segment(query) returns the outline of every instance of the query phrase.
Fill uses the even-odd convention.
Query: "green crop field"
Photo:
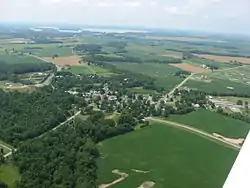
[[[238,120],[234,119],[230,117],[224,116],[215,112],[212,112],[208,110],[200,109],[202,110],[195,111],[188,114],[182,115],[175,115],[168,118],[166,119],[176,122],[185,124],[205,131],[211,133],[217,133],[222,135],[226,137],[239,138],[245,138],[248,133],[250,126],[248,123]]]
[[[176,76],[174,76],[174,72],[175,73],[181,70],[181,69],[165,64],[153,63],[113,63],[113,65],[114,65],[121,69],[128,70],[132,72],[143,74],[155,78],[155,83],[158,87],[162,87],[163,88],[167,91],[169,91],[175,86],[181,82],[182,80],[180,77]]]
[[[4,164],[0,165],[0,182],[3,182],[7,184],[10,188],[14,188],[15,186],[15,181],[21,180],[20,179],[20,175],[19,177],[18,169],[7,162],[7,164]]]
[[[35,58],[31,56],[24,55],[10,54],[0,54],[0,62],[2,61],[7,63],[10,64],[28,63],[43,63],[41,62],[47,63],[39,59]]]
[[[113,186],[113,187],[118,188],[139,187],[144,181],[152,181],[156,183],[155,188],[165,188],[169,187],[174,188],[181,188],[185,187],[196,188],[221,188],[237,156],[237,151],[206,139],[197,135],[166,125],[160,124],[152,124],[152,126],[141,129],[128,134],[116,137],[105,141],[99,144],[99,148],[101,153],[101,157],[98,162],[99,170],[99,176],[98,183],[101,184],[110,183],[119,177],[113,174],[112,175],[112,170],[116,169],[129,175],[125,180]],[[135,172],[131,170],[134,169],[150,172],[146,173]]]
[[[52,46],[48,45],[47,46],[42,48],[41,50],[38,50],[34,53],[37,55],[41,57],[51,57],[56,54],[59,56],[69,56],[73,55],[72,53],[72,49],[67,47]]]

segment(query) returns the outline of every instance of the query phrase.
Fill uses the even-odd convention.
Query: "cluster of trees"
[[[250,117],[241,113],[237,112],[229,113],[223,110],[224,109],[220,107],[217,109],[217,113],[219,113],[226,116],[232,117],[232,118],[244,121],[248,123],[250,123]]]
[[[51,129],[62,122],[66,119],[66,117],[70,116],[69,112],[72,108],[72,104],[76,104],[75,98],[71,95],[57,90],[53,90],[49,88],[43,88],[31,93],[9,92],[5,92],[0,89],[0,107],[1,105],[0,114],[0,131],[1,139],[17,147],[21,140],[22,141],[28,140],[38,136]]]
[[[191,75],[191,72],[182,70],[181,70],[177,72],[176,71],[175,76],[180,76],[183,77],[181,76],[186,77],[187,75]]]
[[[76,45],[73,49],[74,49],[74,51],[87,53],[92,54],[98,54],[103,53],[102,50],[102,46],[97,44],[80,44]]]
[[[127,47],[127,42],[121,41],[113,41],[108,43],[105,45],[113,48],[117,50],[116,51],[115,53],[127,53],[127,51],[125,49],[126,45]]]
[[[40,138],[23,143],[19,148],[17,152],[14,153],[13,158],[13,163],[17,166],[22,177],[21,181],[16,183],[18,188],[31,188],[38,187],[36,188],[51,187],[84,188],[96,188],[97,169],[96,160],[99,156],[99,153],[94,142],[88,134],[91,134],[94,125],[89,122],[84,122],[79,120],[65,125],[56,131],[51,132]]]
[[[54,65],[51,63],[27,63],[19,64],[21,63],[13,64],[9,64],[3,61],[1,61],[0,64],[1,64],[0,69],[0,80],[5,80],[12,76],[16,74],[23,74],[33,72],[41,72],[48,71],[54,69]]]
[[[126,133],[133,130],[136,123],[135,118],[127,112],[122,113],[117,122],[111,119],[106,119],[102,112],[91,111],[90,116],[85,120],[78,119],[63,126],[57,130],[49,133],[40,138],[25,142],[19,147],[18,151],[14,153],[13,158],[14,164],[18,167],[22,177],[21,181],[17,183],[17,187],[22,188],[58,187],[81,188],[93,188],[97,187],[96,183],[97,175],[97,167],[96,160],[99,156],[99,153],[96,147],[96,143],[108,138],[118,135]]]
[[[37,44],[62,44],[63,42],[59,40],[55,40],[42,35],[38,35],[40,36],[36,36],[31,39]]]
[[[55,76],[55,78],[52,83],[53,86],[59,90],[63,92],[72,89],[70,88],[75,88],[77,92],[82,92],[87,91],[93,88],[94,88],[93,82],[87,76],[83,75],[79,76],[75,76],[75,75],[69,72],[57,72]],[[99,81],[101,80],[97,80],[95,81]]]

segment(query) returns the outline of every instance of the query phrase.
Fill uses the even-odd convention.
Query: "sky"
[[[210,31],[229,32],[246,33],[250,33],[250,0],[0,0],[0,21],[9,22],[36,22],[43,23],[50,22],[55,22],[86,25],[97,25],[128,26],[139,26],[157,28],[182,29],[186,29]]]

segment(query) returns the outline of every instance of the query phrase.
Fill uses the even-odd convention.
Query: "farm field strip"
[[[205,132],[195,128],[191,127],[191,126],[178,123],[170,121],[164,120],[163,120],[156,118],[149,117],[146,119],[153,121],[161,123],[163,123],[176,127],[186,130],[190,132],[192,132],[204,137],[205,137],[211,140],[211,139],[217,141],[218,143],[218,141],[222,143],[223,143],[229,147],[233,148],[237,150],[239,150],[242,148],[238,145],[232,144],[232,143],[220,138]]]
[[[216,55],[200,54],[193,54],[198,57],[207,59],[221,62],[228,62],[235,61],[247,64],[250,64],[250,58],[238,57],[224,56]]]
[[[200,66],[196,66],[186,63],[176,63],[174,64],[168,64],[170,65],[181,69],[187,71],[195,73],[196,73],[211,72],[207,69],[205,69]]]

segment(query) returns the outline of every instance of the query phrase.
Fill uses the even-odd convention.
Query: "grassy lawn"
[[[117,169],[130,175],[127,179],[111,187],[120,188],[137,187],[146,181],[153,181],[156,183],[155,187],[160,188],[165,188],[169,187],[174,188],[182,188],[186,187],[195,188],[221,188],[230,170],[237,155],[237,151],[223,146],[219,144],[182,130],[173,128],[173,127],[161,124],[153,124],[151,128],[150,127],[144,128],[134,132],[107,140],[99,144],[99,148],[102,155],[98,162],[99,170],[98,184],[109,183],[118,178],[117,176],[111,173],[112,170]],[[130,169],[149,171],[148,174],[134,172]]]
[[[180,83],[182,80],[180,77],[172,75],[175,73],[181,70],[181,69],[165,64],[153,63],[112,63],[116,66],[121,69],[128,70],[132,72],[143,74],[155,78],[155,84],[160,87],[163,87],[166,91],[170,91],[173,87]]]
[[[16,181],[20,180],[20,176],[18,172],[18,169],[11,164],[10,163],[6,163],[8,164],[0,165],[0,181],[1,181],[7,184],[10,188],[14,188],[15,186],[15,181]]]
[[[238,138],[245,138],[248,133],[250,126],[248,123],[218,114],[218,113],[207,110],[202,109],[185,115],[178,115],[172,116],[166,119],[176,122],[186,124],[205,131],[211,133],[218,133],[222,135],[227,137]]]

